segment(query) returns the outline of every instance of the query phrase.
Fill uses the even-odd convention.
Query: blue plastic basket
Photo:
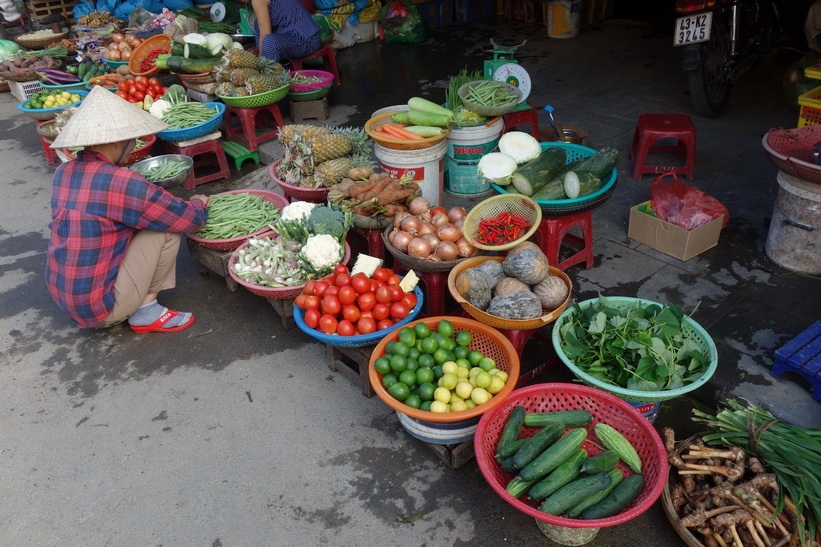
[[[197,125],[183,129],[162,131],[156,134],[157,138],[169,142],[177,142],[192,139],[206,135],[216,130],[222,123],[225,111],[225,104],[218,102],[210,102],[204,104],[209,107],[217,107],[218,111],[217,115],[213,118],[207,121]]]
[[[573,199],[551,200],[534,200],[539,204],[543,211],[557,209],[576,209],[598,201],[614,187],[616,183],[618,172],[615,167],[610,175],[599,190],[590,194]],[[567,157],[566,164],[574,161],[578,159],[591,156],[595,154],[596,150],[588,147],[576,144],[559,142],[544,142],[540,143],[543,150],[557,146],[564,149]],[[509,193],[505,186],[501,186],[495,183],[491,183],[494,188],[501,194],[505,194]]]
[[[81,98],[80,102],[72,103],[67,105],[45,109],[32,109],[23,107],[26,101],[20,102],[17,107],[19,111],[36,120],[49,120],[54,118],[60,111],[73,106],[79,106],[85,98],[89,91],[77,90],[71,90],[70,93],[79,95]]]
[[[412,291],[417,298],[417,303],[406,318],[396,323],[389,328],[379,330],[369,334],[351,336],[329,335],[308,327],[304,320],[304,311],[295,306],[293,310],[295,322],[300,329],[307,334],[315,338],[321,342],[329,344],[335,347],[361,347],[375,344],[383,337],[394,330],[400,328],[414,320],[421,310],[423,303],[423,294],[419,285]]]

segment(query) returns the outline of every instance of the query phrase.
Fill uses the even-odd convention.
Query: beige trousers
[[[176,287],[176,261],[182,237],[180,233],[159,232],[141,229],[132,239],[128,246],[115,283],[115,304],[111,314],[96,328],[106,328],[123,322],[142,304],[148,294]]]

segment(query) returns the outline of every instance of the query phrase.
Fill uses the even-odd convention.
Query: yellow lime
[[[456,395],[464,399],[468,399],[470,396],[474,388],[468,381],[461,381],[457,383],[455,389]]]
[[[458,358],[455,363],[461,367],[463,367],[468,369],[472,368],[470,362],[466,359],[462,358]]]
[[[470,399],[469,399],[465,401],[465,402],[469,410],[475,407],[477,405]]]
[[[64,91],[59,96],[65,99],[69,99],[71,96],[70,92]]]
[[[509,378],[509,374],[503,371],[500,370],[495,374],[492,376],[497,376],[503,379],[503,380],[506,384]]]
[[[497,374],[492,376],[490,385],[487,387],[487,391],[491,394],[494,395],[500,392],[504,387],[506,383],[502,378],[502,377]]]
[[[475,377],[475,375],[482,371],[482,369],[478,367],[472,367],[469,372],[469,377],[471,378]]]
[[[429,410],[430,412],[439,413],[444,413],[448,412],[448,405],[444,402],[437,400],[430,403]]]
[[[451,393],[449,389],[442,387],[438,387],[434,392],[434,400],[447,404],[451,398]]]
[[[478,388],[486,388],[490,386],[492,379],[491,375],[486,372],[482,371],[477,374],[475,378],[476,380],[476,384]]]
[[[483,404],[492,398],[492,395],[486,390],[482,388],[477,388],[472,391],[471,395],[471,399],[475,404],[479,405]]]
[[[444,373],[441,379],[442,381],[442,387],[446,388],[450,390],[455,388],[459,380],[458,376],[453,373]]]
[[[456,373],[457,375],[460,379],[467,378],[469,377],[469,369],[465,367],[458,367],[458,369]]]
[[[451,395],[450,403],[451,407],[454,403],[464,402],[464,398],[460,397],[456,394],[452,392]]]
[[[442,364],[442,369],[443,373],[448,374],[446,373],[451,373],[455,374],[457,371],[459,367],[456,362],[450,361],[446,362]]]
[[[466,401],[461,401],[451,404],[451,411],[454,412],[465,411],[469,409],[469,408]]]

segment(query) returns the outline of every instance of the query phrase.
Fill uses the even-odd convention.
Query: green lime
[[[458,366],[470,369],[471,368],[471,364],[470,363],[467,359],[462,358],[458,358],[457,357],[456,362]]]
[[[447,349],[452,352],[457,346],[457,344],[454,338],[448,338],[447,340],[446,349]]]
[[[450,337],[454,335],[455,330],[454,326],[450,321],[446,320],[441,320],[438,325],[436,330],[440,333],[447,337]]]
[[[400,381],[393,384],[387,388],[388,392],[396,399],[400,401],[404,401],[410,394],[409,386],[404,383]]]
[[[481,351],[475,350],[471,350],[467,356],[468,361],[474,366],[477,366],[483,357],[484,357]]]
[[[395,383],[398,382],[398,377],[394,374],[385,374],[382,378],[382,385],[386,388],[388,388]]]
[[[422,401],[420,397],[411,393],[404,401],[404,404],[415,409],[421,408]]]
[[[374,363],[374,367],[377,372],[381,374],[386,374],[391,372],[390,361],[387,357],[379,357]]]
[[[425,367],[432,368],[436,364],[432,356],[426,353],[422,353],[417,359],[418,363],[419,363],[420,367]]]
[[[390,366],[393,371],[398,373],[404,371],[407,367],[407,360],[405,356],[399,355],[392,355],[390,359]]]
[[[432,401],[436,387],[432,382],[426,382],[420,384],[417,390],[418,396],[424,401]]]
[[[411,348],[406,344],[402,342],[398,341],[394,344],[392,353],[396,355],[401,355],[407,357]]]
[[[490,369],[495,368],[495,362],[492,358],[484,357],[479,361],[478,365],[481,369],[485,371],[489,371]]]
[[[465,330],[457,333],[455,338],[456,342],[459,346],[467,346],[471,343],[472,339],[472,335],[471,335],[470,331]]]
[[[439,346],[435,338],[432,336],[422,340],[421,345],[421,349],[422,353],[431,355],[437,350]]]
[[[408,354],[408,358],[417,359],[419,358],[421,354],[422,354],[420,350],[415,347],[411,347]]]
[[[414,330],[408,327],[403,327],[399,332],[398,337],[398,341],[410,347],[415,345],[417,337]]]
[[[436,380],[440,379],[443,375],[442,365],[437,365],[433,367],[433,369]]]
[[[463,345],[457,345],[453,352],[457,359],[466,359],[470,351],[468,347]]]
[[[453,352],[449,350],[445,350],[445,351],[447,355],[446,360],[445,362],[450,361],[456,361],[456,358]]]
[[[448,338],[440,333],[436,332],[437,333],[432,333],[431,337],[437,342],[437,347],[441,347],[446,348],[448,344]]]
[[[397,341],[394,340],[387,343],[385,347],[385,351],[388,355],[393,353],[393,349]]]
[[[425,411],[429,411],[431,406],[432,400],[426,400],[420,405],[419,409]]]
[[[427,383],[431,383],[434,381],[435,377],[434,373],[432,369],[428,367],[421,367],[415,371],[416,380],[421,384]]]
[[[413,328],[418,339],[423,339],[427,338],[430,334],[430,329],[427,324],[421,322],[416,324]]]
[[[416,373],[410,370],[405,370],[400,373],[399,377],[399,381],[409,386],[415,384],[417,380]]]
[[[433,357],[434,361],[439,365],[440,365],[450,360],[450,352],[444,349],[440,348],[434,352]]]
[[[406,369],[412,371],[414,371],[418,369],[420,365],[416,359],[407,358],[407,365]]]

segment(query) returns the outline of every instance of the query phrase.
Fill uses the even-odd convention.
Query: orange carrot
[[[396,137],[384,131],[378,130],[373,130],[373,134],[378,137],[385,139],[391,139],[396,140]]]
[[[424,138],[416,134],[406,130],[402,127],[392,124],[386,124],[382,126],[381,125],[381,129],[389,133],[396,135],[396,137],[405,140],[423,140]]]

